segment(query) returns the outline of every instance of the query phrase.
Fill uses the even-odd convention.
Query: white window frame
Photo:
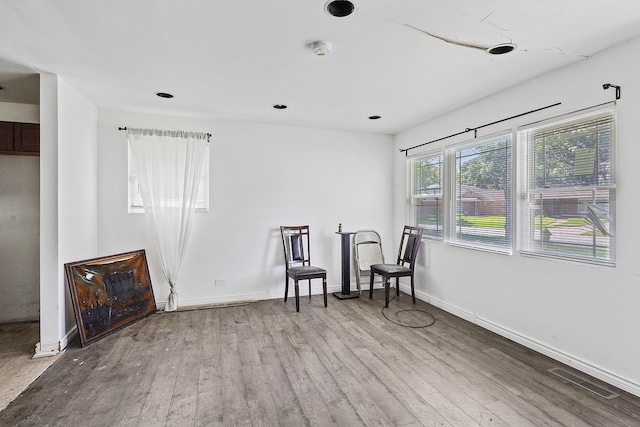
[[[546,258],[565,261],[600,265],[610,267],[615,267],[615,251],[616,149],[616,119],[615,104],[604,105],[520,127],[518,133],[520,156],[519,219],[519,252],[526,256]],[[534,159],[533,134],[571,127],[583,123],[611,119],[611,127],[609,143],[609,163],[605,164],[608,169],[608,179],[604,182],[586,185],[555,185],[536,186],[536,177],[532,163]],[[590,246],[584,245],[591,252],[591,256],[570,253],[570,249],[553,249],[554,245],[545,242],[546,234],[553,234],[552,230],[544,227],[544,216],[536,216],[536,212],[540,212],[539,204],[544,204],[544,200],[565,198],[571,195],[587,195],[592,194],[591,206],[598,207],[599,201],[603,194],[607,194],[608,217],[607,222],[609,236],[608,240],[607,251],[600,250],[600,253],[608,253],[608,258],[598,256],[597,228],[604,225],[597,218],[591,221],[592,234]],[[576,216],[587,210],[586,204],[584,209],[577,208]],[[595,159],[594,171],[599,169],[597,158]],[[574,168],[583,168],[581,166],[574,163]],[[588,241],[588,235],[583,241]],[[548,229],[550,233],[543,233]]]
[[[412,216],[412,223],[425,229],[423,237],[428,239],[439,240],[443,240],[446,218],[446,210],[444,197],[444,193],[446,173],[444,150],[437,150],[418,155],[409,159],[409,188],[410,190],[408,200]],[[424,193],[418,186],[418,174],[417,167],[423,161],[439,158],[440,172],[440,180],[439,187],[435,188],[432,193]],[[435,200],[439,205],[439,217],[436,221],[435,228],[420,222],[420,207],[423,202]]]
[[[514,188],[514,154],[514,133],[510,130],[475,139],[450,146],[445,151],[447,177],[445,185],[447,196],[447,210],[445,214],[446,224],[445,242],[454,245],[474,249],[488,251],[506,255],[512,254],[514,238],[514,206],[513,202]],[[505,241],[504,245],[468,241],[458,238],[456,231],[457,223],[457,213],[463,208],[456,203],[456,188],[458,181],[456,176],[457,168],[456,161],[458,152],[474,147],[494,143],[502,140],[507,140],[509,144],[509,172],[507,178],[508,201],[505,217]]]
[[[144,213],[144,209],[137,176],[133,167],[132,155],[130,147],[128,147],[128,213]],[[195,212],[204,213],[209,212],[209,156],[210,144],[206,144],[200,180],[198,189],[198,193]]]
[[[440,234],[424,232],[423,238],[442,241],[448,244],[474,249],[509,255],[513,252],[515,223],[514,206],[513,200],[515,179],[515,160],[514,134],[511,129],[481,138],[471,140],[451,145],[442,149],[423,152],[408,159],[407,178],[407,205],[411,224],[418,226],[425,226],[420,223],[419,212],[420,203],[425,200],[434,199],[442,201],[441,220],[442,225]],[[462,241],[455,237],[456,215],[452,212],[456,207],[455,198],[456,174],[456,152],[467,148],[499,141],[508,139],[509,161],[510,169],[508,179],[509,198],[511,202],[507,209],[509,216],[506,220],[509,228],[506,233],[507,237],[505,244],[498,245],[484,244],[478,242]],[[426,193],[419,191],[417,179],[417,168],[422,161],[440,158],[440,192]]]

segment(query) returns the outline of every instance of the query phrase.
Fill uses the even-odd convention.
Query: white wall
[[[168,294],[168,286],[158,266],[155,249],[147,233],[142,214],[127,214],[127,132],[118,131],[119,126],[142,127],[209,132],[213,134],[210,151],[210,213],[195,215],[191,238],[179,279],[178,292],[181,306],[234,301],[282,298],[284,291],[284,270],[279,225],[310,224],[312,240],[312,262],[328,269],[328,285],[331,292],[340,290],[340,238],[336,234],[338,223],[342,223],[345,231],[367,228],[376,228],[389,243],[388,253],[392,255],[393,247],[391,240],[393,143],[391,136],[270,125],[253,123],[155,116],[101,110],[99,120],[99,222],[99,254],[105,255],[140,249],[146,249],[156,298],[161,308]],[[215,279],[225,280],[226,286],[214,286]],[[312,293],[322,292],[318,282],[312,289]]]
[[[41,310],[40,345],[35,356],[54,353],[65,347],[75,324],[68,288],[64,279],[64,263],[95,257],[97,248],[97,108],[59,76],[43,73],[41,77],[41,192],[40,285]]]
[[[23,104],[3,102],[0,102],[0,121],[7,121],[25,123],[40,123],[40,118],[39,114],[40,110],[39,105]]]
[[[58,278],[58,140],[58,80],[56,75],[41,72],[40,79],[40,110],[41,114],[40,125],[40,341],[36,350],[36,356],[58,353],[60,338],[59,330],[61,325],[59,313],[65,310],[64,305],[60,306],[58,302],[58,296],[60,285]]]
[[[33,320],[39,319],[39,156],[0,155],[0,272],[0,290],[2,294],[0,301],[0,323]],[[0,121],[6,121],[30,123],[39,123],[39,106],[35,105],[8,103],[0,103]]]
[[[76,323],[71,303],[70,292],[64,278],[64,263],[97,257],[98,242],[97,221],[97,179],[98,173],[97,140],[98,113],[96,107],[63,79],[59,78],[58,151],[58,180],[59,262],[58,279],[62,285],[60,302],[64,299],[66,308],[59,333],[66,335]]]
[[[617,177],[617,261],[615,269],[523,257],[517,253],[507,256],[472,250],[429,241],[423,245],[417,291],[421,298],[631,392],[640,396],[640,342],[637,331],[640,320],[640,265],[636,243],[640,240],[638,185],[640,181],[640,171],[637,160],[640,154],[636,128],[640,110],[640,38],[594,56],[408,130],[395,137],[395,148],[405,148],[561,101],[560,106],[481,130],[481,136],[613,100],[614,90],[603,91],[602,84],[608,82],[622,86],[622,96],[617,105],[618,170]],[[395,155],[395,222],[397,227],[411,216],[406,201],[406,161],[404,155]],[[465,137],[456,137],[413,151],[411,155],[463,141]]]

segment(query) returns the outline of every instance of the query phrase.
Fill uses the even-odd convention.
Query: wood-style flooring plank
[[[342,332],[338,326],[331,328],[332,324],[325,317],[325,326],[318,328],[306,328],[302,331],[306,336],[314,338],[314,349],[318,354],[318,358],[337,384],[347,401],[343,401],[342,405],[352,407],[354,412],[350,417],[351,421],[350,425],[376,425],[383,426],[394,424],[378,405],[377,400],[367,391],[359,377],[359,372],[355,372],[348,368],[344,362],[345,354],[351,353],[351,357],[355,355],[351,346],[346,344],[342,336]],[[315,314],[323,319],[321,314]],[[348,343],[357,346],[357,343]]]
[[[390,322],[383,316],[384,292],[376,289],[373,299],[330,300],[326,309],[320,295],[302,298],[300,312],[296,312],[294,301],[271,300],[233,306],[169,313],[156,313],[82,349],[74,340],[65,353],[37,380],[0,414],[0,426],[66,426],[70,425],[121,426],[441,426],[580,426],[584,425],[639,426],[640,398],[604,384],[621,397],[608,401],[558,378],[546,371],[561,364],[423,302],[414,305],[405,293],[392,301],[385,315],[402,321],[419,322],[426,315],[413,309],[429,311],[436,323],[426,328],[407,328]]]
[[[163,362],[162,357],[167,350],[167,341],[173,339],[171,324],[174,319],[172,313],[157,313],[153,315],[153,320],[143,320],[149,324],[142,323],[140,329],[135,329],[131,335],[130,347],[133,355],[127,361],[130,365],[125,386],[121,388],[122,392],[118,395],[119,400],[111,402],[120,409],[121,416],[115,420],[117,424],[130,425],[131,420],[138,420],[142,414],[145,403],[152,390],[154,374]]]
[[[251,310],[250,318],[259,335],[255,338],[259,354],[265,382],[265,387],[276,408],[277,425],[308,425],[308,419],[305,415],[301,404],[287,373],[291,361],[281,359],[276,348],[283,343],[277,340],[279,335],[283,333],[284,329],[283,324],[287,322],[280,321],[268,305],[258,303],[255,310]]]
[[[373,368],[382,381],[388,384],[393,384],[396,378],[400,380],[395,386],[394,393],[413,414],[419,419],[432,419],[438,417],[448,421],[452,425],[478,425],[469,415],[457,407],[455,403],[440,392],[442,384],[448,382],[437,374],[430,377],[422,375],[429,372],[428,366],[417,359],[408,358],[407,343],[396,340],[398,333],[402,327],[397,325],[364,328],[355,321],[348,321],[344,325],[356,339],[365,344],[366,348],[358,351],[360,359]],[[398,357],[398,352],[402,353],[402,357]],[[431,405],[434,400],[438,405]],[[383,332],[387,328],[388,333]]]
[[[264,371],[275,368],[269,364],[273,361],[268,356],[266,361],[260,356],[265,347],[265,342],[256,339],[268,333],[260,316],[252,316],[253,310],[243,307],[243,320],[236,325],[238,337],[242,344],[239,349],[239,356],[242,369],[242,373],[248,404],[248,408],[252,426],[270,426],[278,424],[278,414],[277,407],[274,401],[268,377]],[[276,369],[281,369],[279,365]]]
[[[352,334],[353,325],[347,317],[343,317],[342,322],[338,322],[334,319],[328,320],[333,328],[340,331],[344,335],[341,340],[346,343],[358,343],[358,345],[348,347],[348,351],[340,352],[340,358],[345,366],[359,379],[367,392],[393,425],[412,425],[423,420],[429,423],[441,423],[438,425],[445,425],[444,420],[434,409],[419,396],[404,392],[406,385],[389,372],[383,361],[375,354],[370,351],[362,341]],[[337,307],[341,310],[348,310],[346,304]]]
[[[296,353],[290,357],[296,359],[291,363],[298,363],[303,370],[307,373],[326,409],[315,409],[313,413],[305,412],[313,425],[313,420],[318,418],[318,414],[327,414],[326,422],[335,425],[346,425],[355,426],[364,424],[334,375],[331,363],[325,363],[324,358],[317,350],[321,344],[318,340],[319,336],[317,332],[318,328],[326,328],[325,323],[314,317],[308,317],[297,325],[299,327],[294,329],[295,333],[287,334],[287,340]]]
[[[176,368],[178,371],[166,420],[167,425],[193,425],[195,421],[199,376],[199,370],[202,354],[202,336],[204,332],[202,326],[207,314],[203,311],[195,311],[191,313],[180,312],[173,314],[179,317],[182,322],[179,329],[184,332],[178,338],[182,347],[180,363]]]
[[[491,337],[483,332],[483,339],[475,340],[470,340],[466,333],[461,333],[459,329],[443,322],[447,332],[440,331],[435,327],[432,332],[443,337],[449,337],[454,338],[448,341],[449,345],[444,346],[447,350],[446,361],[461,361],[458,365],[469,375],[477,379],[479,374],[493,379],[483,390],[488,392],[497,399],[510,402],[511,406],[517,405],[519,410],[515,411],[526,419],[537,420],[541,418],[537,409],[519,397],[528,391],[531,386],[528,375],[524,375],[521,381],[514,381],[515,377],[503,374],[504,365],[496,364],[496,360],[490,356],[491,351],[496,350],[491,347]],[[506,416],[512,420],[513,416],[509,411]],[[549,419],[550,424],[554,426],[554,421]],[[500,407],[493,404],[486,407]],[[479,383],[486,382],[482,378]],[[475,355],[469,359],[469,354]],[[492,403],[490,399],[487,403]]]
[[[250,415],[248,409],[248,402],[246,394],[246,387],[242,373],[242,368],[239,357],[239,347],[245,344],[239,342],[236,330],[236,323],[239,317],[237,307],[221,308],[220,315],[220,342],[222,349],[220,354],[221,362],[221,381],[220,386],[222,390],[222,412],[224,425],[231,425],[244,426],[251,425]]]
[[[178,375],[183,349],[181,335],[188,331],[181,329],[181,316],[189,315],[187,313],[163,313],[155,316],[163,316],[168,322],[173,334],[163,337],[164,351],[160,350],[160,354],[157,355],[161,362],[158,366],[156,371],[149,374],[153,377],[151,388],[154,392],[149,392],[142,408],[139,418],[141,425],[164,425],[168,417],[170,406],[173,396],[174,389]]]
[[[220,311],[213,309],[202,310],[205,316],[202,326],[202,347],[199,356],[200,365],[198,371],[196,405],[195,425],[204,426],[216,426],[223,425],[222,392],[220,387],[222,375],[221,369],[221,359],[220,355],[223,350],[220,344]]]

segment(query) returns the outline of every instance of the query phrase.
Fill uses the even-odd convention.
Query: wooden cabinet
[[[40,129],[39,124],[0,121],[0,154],[14,154],[37,155],[39,152],[40,138]]]
[[[0,151],[13,151],[14,128],[14,124],[10,122],[0,122]]]
[[[32,152],[39,153],[40,131],[39,124],[23,123],[14,123],[14,151],[21,152]]]

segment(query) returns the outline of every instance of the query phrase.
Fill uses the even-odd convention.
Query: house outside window
[[[519,131],[522,153],[521,241],[520,250],[524,254],[608,265],[615,265],[615,112],[612,106],[587,111],[564,118],[547,121],[533,126],[524,127]]]
[[[606,105],[526,126],[518,130],[519,171],[517,203],[514,198],[512,131],[451,146],[442,151],[436,151],[411,159],[409,197],[415,224],[424,228],[427,238],[441,239],[446,243],[510,254],[515,241],[522,255],[590,263],[615,267],[615,207],[616,193],[615,170],[616,164],[615,105]],[[514,216],[518,218],[517,237],[514,232]]]
[[[410,160],[410,192],[409,196],[415,225],[424,228],[424,237],[443,240],[448,243],[479,249],[510,253],[512,248],[512,132],[497,135],[452,146],[445,150],[426,153]]]
[[[432,238],[441,239],[443,235],[443,212],[444,208],[443,203],[443,156],[442,151],[417,158],[412,160],[411,199],[415,221],[415,225],[424,228],[423,236]]]
[[[447,150],[447,156],[451,165],[450,207],[448,240],[452,243],[484,249],[510,253],[512,245],[512,132],[486,138],[455,146]]]

